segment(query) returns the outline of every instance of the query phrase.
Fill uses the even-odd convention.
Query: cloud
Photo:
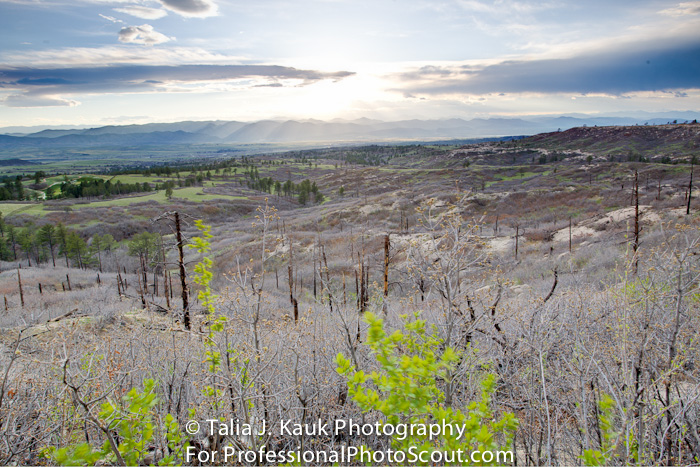
[[[281,83],[277,82],[273,83],[271,83],[254,85],[254,87],[268,87],[277,88],[285,86]]]
[[[324,80],[340,80],[355,74],[347,71],[326,72],[271,65],[190,65],[168,66],[118,65],[114,66],[59,68],[0,67],[0,88],[19,92],[5,100],[5,105],[18,106],[22,103],[26,106],[31,103],[35,106],[43,105],[75,105],[74,101],[66,100],[58,96],[76,96],[92,94],[113,94],[163,91],[168,92],[191,92],[198,89],[207,90],[207,83],[230,83],[235,86],[249,88],[281,81],[299,86],[307,85]]]
[[[128,45],[116,45],[101,47],[78,47],[25,51],[0,51],[0,64],[12,64],[16,67],[53,68],[80,67],[90,68],[96,64],[105,65],[140,65],[215,64],[238,64],[250,60],[245,57],[220,54],[198,47],[172,47],[164,48],[140,47],[136,48]]]
[[[168,42],[173,39],[154,30],[152,26],[148,24],[146,24],[139,26],[130,26],[122,28],[119,32],[119,41],[125,43],[131,43],[147,45],[153,45]]]
[[[700,88],[700,63],[697,59],[700,54],[700,39],[684,43],[670,41],[666,43],[651,42],[610,46],[605,49],[564,58],[509,60],[487,65],[435,66],[419,68],[399,75],[398,80],[402,84],[396,91],[420,95],[478,95],[502,93],[540,93],[544,94],[561,93],[620,95],[633,92],[676,90]]]
[[[22,94],[11,95],[5,98],[2,102],[6,107],[43,107],[66,106],[75,106],[80,104],[76,101],[64,99],[58,97],[42,95],[34,95],[30,93]]]
[[[162,5],[167,9],[185,17],[197,17],[201,18],[215,16],[218,14],[218,6],[211,0],[159,0]]]
[[[167,11],[163,9],[158,9],[152,8],[136,5],[130,5],[124,7],[114,8],[114,12],[115,11],[133,16],[144,19],[152,20],[159,19],[163,17],[167,16]]]
[[[666,9],[662,10],[661,13],[667,15],[672,16],[681,17],[689,15],[696,15],[700,14],[700,1],[692,1],[690,2],[683,2],[673,7]]]
[[[123,21],[117,19],[111,16],[103,15],[104,14],[99,14],[99,16],[113,23],[123,23]]]

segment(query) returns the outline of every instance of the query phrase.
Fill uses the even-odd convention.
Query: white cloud
[[[683,2],[671,8],[665,9],[660,12],[666,15],[680,17],[690,15],[696,15],[700,14],[700,1],[692,1],[688,2]]]
[[[104,14],[99,14],[99,16],[113,23],[123,23],[123,21],[117,19],[111,16],[103,15]]]
[[[28,66],[42,68],[54,68],[92,66],[96,64],[113,65],[123,64],[154,65],[199,64],[238,64],[251,61],[249,57],[218,54],[199,47],[138,48],[122,45],[101,47],[82,47],[42,50],[27,52],[12,51],[14,52],[0,51],[0,63],[9,64],[13,66]]]
[[[73,107],[79,105],[78,101],[69,100],[57,97],[46,95],[18,94],[14,95],[11,95],[7,97],[2,101],[5,106],[10,107],[44,107],[67,106]]]
[[[163,9],[150,8],[137,5],[131,5],[123,7],[113,9],[115,11],[137,17],[144,19],[152,20],[161,18],[167,15],[167,11]]]
[[[167,9],[185,17],[199,17],[201,18],[215,16],[218,14],[218,6],[211,0],[159,0],[162,5]]]
[[[132,47],[124,45],[116,45],[104,47],[75,47],[59,49],[38,50],[29,52],[6,52],[0,51],[0,63],[10,64],[17,67],[27,66],[41,68],[88,67],[93,66],[97,63],[107,65],[169,65],[192,64],[211,64],[234,65],[251,61],[249,57],[218,54],[199,47],[172,47],[164,48],[142,47]]]
[[[122,28],[119,32],[119,41],[125,43],[131,43],[147,45],[153,45],[168,42],[173,39],[154,30],[152,26],[148,24],[145,24],[140,26],[130,26]]]

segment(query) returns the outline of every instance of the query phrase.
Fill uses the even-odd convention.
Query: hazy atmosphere
[[[432,119],[530,115],[593,114],[636,116],[644,112],[688,111],[700,108],[700,2],[640,1],[526,1],[318,0],[245,2],[224,0],[87,0],[70,2],[49,0],[2,0],[0,8],[0,127],[23,125],[98,125],[211,119],[251,121],[269,118],[322,119],[370,117],[385,120],[409,118]]]

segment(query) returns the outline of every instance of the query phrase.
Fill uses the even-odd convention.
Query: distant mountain
[[[89,125],[42,125],[38,126],[9,126],[0,128],[0,134],[4,134],[14,136],[24,136],[30,134],[39,132],[47,129],[60,130],[71,130],[89,128]]]
[[[65,134],[54,137],[40,137],[28,136],[24,137],[0,135],[0,148],[26,148],[91,147],[119,147],[139,145],[199,144],[210,142],[210,138],[205,135],[180,131],[156,131],[147,133],[115,134],[111,133],[103,134]]]
[[[492,118],[425,120],[418,119],[386,122],[364,118],[353,120],[336,119],[331,121],[309,120],[264,120],[250,123],[234,121],[188,121],[173,123],[156,123],[137,125],[107,126],[92,128],[48,129],[25,135],[0,135],[0,148],[43,147],[81,147],[186,144],[300,143],[422,141],[532,135],[540,133],[565,130],[576,127],[593,126],[663,124],[674,120],[685,121],[700,116],[689,112],[680,112],[678,118],[672,118],[665,114],[660,116],[644,115],[643,119],[621,116],[603,117],[573,116],[530,116],[518,118]]]
[[[224,131],[233,131],[235,127],[231,125],[241,126],[246,124],[238,122],[219,122],[198,121],[194,122],[162,123],[156,123],[136,125],[110,126],[82,129],[77,129],[59,130],[49,129],[27,135],[29,137],[56,138],[68,135],[79,135],[88,136],[109,134],[118,135],[127,135],[148,133],[155,132],[180,132],[209,134],[222,127],[226,127]]]

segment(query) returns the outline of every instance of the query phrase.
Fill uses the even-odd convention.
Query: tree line
[[[61,222],[54,224],[45,224],[39,227],[31,223],[23,227],[17,227],[6,222],[0,213],[0,261],[19,261],[26,260],[29,266],[42,264],[52,264],[54,267],[64,262],[66,267],[74,267],[82,269],[98,269],[102,271],[104,258],[118,248],[119,244],[111,234],[96,234],[87,238],[79,232],[68,228]],[[153,267],[161,262],[163,248],[161,235],[157,233],[143,232],[131,237],[126,243],[128,256],[138,257],[144,268]]]
[[[270,177],[260,177],[256,166],[251,166],[246,168],[244,173],[248,177],[247,184],[248,188],[266,192],[272,194],[283,195],[289,197],[297,194],[297,199],[300,204],[305,205],[310,201],[312,194],[314,202],[320,204],[325,200],[325,197],[318,187],[316,183],[306,179],[297,185],[289,179],[283,183]]]

